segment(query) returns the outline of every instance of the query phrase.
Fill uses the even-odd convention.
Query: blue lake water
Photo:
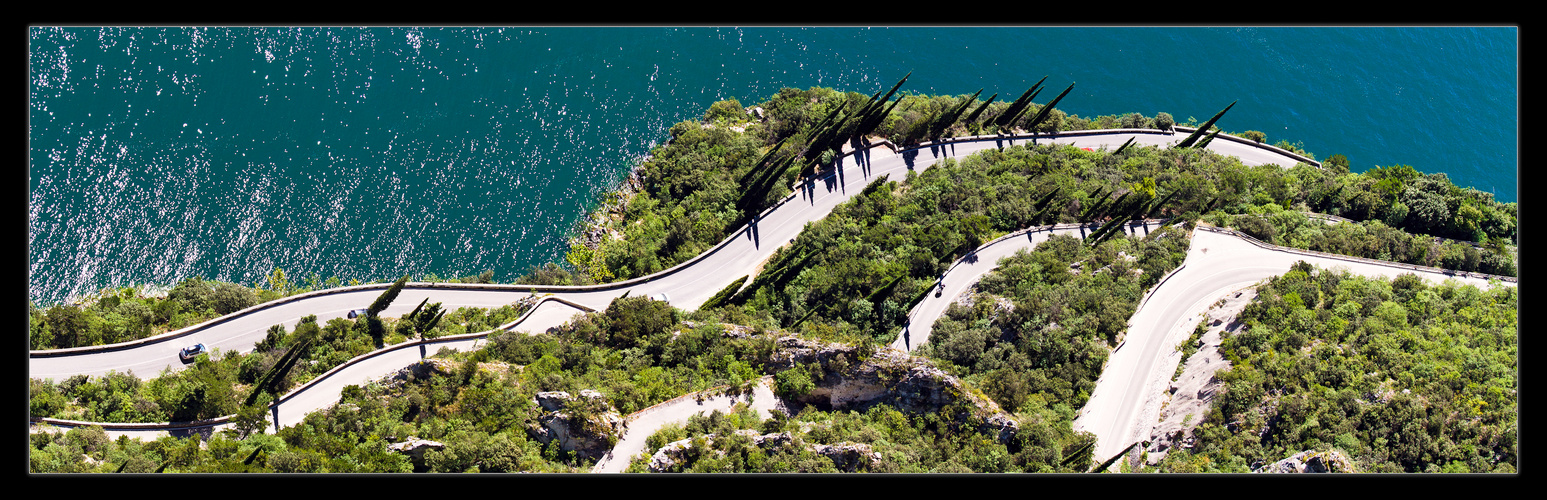
[[[1399,163],[1449,175],[1456,183],[1494,193],[1502,201],[1517,200],[1518,29],[1510,27],[1434,28],[436,28],[32,28],[29,49],[29,298],[43,305],[105,287],[145,283],[171,284],[190,275],[253,283],[278,266],[294,280],[312,275],[371,280],[431,272],[449,278],[493,269],[498,280],[512,279],[533,265],[562,259],[565,235],[588,208],[679,121],[699,116],[715,100],[734,97],[749,106],[784,88],[829,87],[868,95],[913,72],[903,89],[928,94],[996,93],[1011,99],[1045,75],[1050,88],[1077,85],[1058,107],[1080,117],[1136,112],[1205,120],[1232,101],[1240,101],[1217,125],[1229,131],[1262,130],[1271,142],[1294,141],[1321,158],[1343,153],[1356,171]]]

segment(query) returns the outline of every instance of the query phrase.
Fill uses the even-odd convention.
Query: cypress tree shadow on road
[[[840,158],[834,162],[834,172],[840,191],[846,193],[846,176],[844,171],[843,160]]]
[[[753,215],[752,219],[748,221],[746,234],[747,233],[748,237],[753,243],[755,248],[760,248],[760,237],[758,225],[759,220],[758,215]]]
[[[855,148],[859,153],[852,156],[858,164],[862,167],[862,172],[865,177],[869,178],[871,174],[871,167],[870,148],[865,144],[856,144]]]

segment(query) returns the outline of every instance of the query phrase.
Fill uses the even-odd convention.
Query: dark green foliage
[[[1123,144],[1118,148],[1111,153],[1114,155],[1119,154],[1134,143],[1135,138],[1131,138]]]
[[[88,328],[87,317],[80,308],[73,305],[65,305],[52,307],[46,312],[46,323],[49,329],[53,334],[52,344],[57,347],[66,348],[93,344],[87,342]]]
[[[1097,473],[1104,472],[1113,464],[1118,460],[1124,457],[1127,453],[1142,442],[1134,442],[1126,447],[1119,453],[1104,461],[1100,464],[1094,467],[1090,472]]]
[[[650,437],[647,446],[654,448],[677,440],[689,440],[691,445],[670,472],[741,472],[764,473],[861,472],[886,473],[969,472],[1011,473],[1016,472],[1083,472],[1088,467],[1089,451],[1096,439],[1089,433],[1073,433],[1068,420],[1074,413],[1061,405],[1050,407],[1038,406],[1018,415],[1021,431],[1011,442],[1001,443],[991,434],[969,426],[958,425],[940,414],[910,415],[882,405],[862,411],[825,412],[808,409],[794,416],[759,420],[754,413],[741,407],[729,414],[714,413],[692,417],[685,425],[666,427]],[[844,446],[856,444],[866,446],[881,457],[876,463],[865,460],[841,463],[812,451],[816,445]],[[736,431],[749,429],[764,434],[789,432],[792,439],[786,444],[758,446]],[[955,405],[942,409],[944,415],[967,410]],[[629,471],[642,472],[645,464],[636,462]]]
[[[1216,130],[1211,133],[1198,142],[1195,147],[1200,149],[1205,148],[1215,139],[1221,131]]]
[[[997,93],[995,93],[986,101],[980,105],[971,113],[962,120],[965,122],[974,122],[993,102],[997,97]]]
[[[550,262],[540,266],[533,266],[524,274],[515,280],[514,284],[575,286],[595,284],[589,275]]]
[[[935,118],[930,126],[929,138],[937,138],[956,122],[969,106],[976,101],[977,96],[981,94],[982,88],[976,93],[961,100],[960,104],[943,112]]]
[[[475,276],[465,276],[457,279],[456,282],[463,283],[479,283],[484,284],[491,283],[494,274],[492,270],[487,270]]]
[[[995,271],[982,279],[973,307],[951,306],[935,324],[924,354],[962,368],[968,381],[981,383],[986,393],[1008,409],[1019,409],[1033,399],[1082,407],[1107,356],[1105,345],[1114,345],[1145,290],[1182,262],[1188,245],[1183,232],[1162,229],[1145,239],[1114,238],[1092,249],[1073,236],[1055,235],[1032,251],[1023,251],[1001,261]],[[1010,312],[996,310],[996,297],[1015,305]]]
[[[1048,118],[1049,114],[1056,107],[1057,103],[1069,93],[1074,88],[1074,82],[1056,97],[1046,105],[1040,108],[1037,114],[1027,122],[1026,129],[1035,131],[1040,124]]]
[[[1515,275],[1514,259],[1503,245],[1483,245],[1479,248],[1468,243],[1439,239],[1429,236],[1408,233],[1377,220],[1354,223],[1325,224],[1322,220],[1309,218],[1300,213],[1270,206],[1261,214],[1234,217],[1228,225],[1262,241],[1278,245],[1330,253],[1464,271],[1511,276]]]
[[[609,334],[599,343],[618,348],[627,348],[636,346],[649,337],[666,333],[668,328],[676,323],[676,312],[669,304],[646,297],[627,297],[613,300],[602,316]]]
[[[210,283],[198,277],[194,277],[179,282],[175,287],[168,291],[168,299],[180,304],[184,310],[195,311],[201,311],[214,308],[214,290]]]
[[[742,276],[722,289],[700,306],[700,309],[709,309],[717,307],[727,302],[742,286],[748,280],[749,276]]]
[[[368,316],[376,316],[381,312],[385,310],[398,295],[409,279],[409,275],[405,275],[395,282],[376,299],[369,307],[367,311]]]
[[[1042,83],[1048,78],[1045,76],[1031,87],[1007,107],[996,119],[994,123],[1002,127],[1007,126],[1014,122],[1028,107],[1032,100],[1040,90]]]
[[[882,97],[878,100],[873,98],[867,106],[861,110],[859,124],[856,128],[854,136],[859,137],[872,133],[901,101],[894,101],[890,105],[886,104],[907,79],[911,75],[911,71],[901,79]],[[882,106],[886,106],[883,110]]]
[[[252,289],[231,283],[219,282],[214,285],[211,299],[216,312],[223,315],[232,313],[259,303],[257,295]]]
[[[1183,148],[1193,147],[1196,142],[1205,134],[1209,132],[1210,127],[1232,107],[1237,101],[1233,101],[1232,103],[1215,115],[1209,120],[1199,127],[1184,140],[1178,143],[1176,147]]]
[[[747,118],[746,113],[738,100],[733,98],[716,102],[709,107],[704,116],[704,122],[709,123],[713,123],[720,120],[733,121],[743,121]]]
[[[427,338],[426,334],[433,331],[447,311],[443,309],[440,302],[426,305],[429,298],[425,298],[413,311],[399,319],[399,328],[406,338]]]

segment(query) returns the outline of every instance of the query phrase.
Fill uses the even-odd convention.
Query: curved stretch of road
[[[602,309],[617,296],[667,294],[673,306],[692,311],[734,279],[749,274],[777,248],[794,239],[808,223],[824,218],[832,209],[882,175],[901,182],[908,170],[922,170],[945,158],[960,158],[985,150],[1030,143],[1060,143],[1081,147],[1113,149],[1132,138],[1135,144],[1164,146],[1178,141],[1186,135],[1140,130],[1108,130],[1036,136],[996,136],[962,139],[898,151],[876,146],[840,157],[837,169],[798,185],[795,192],[706,253],[661,273],[620,283],[588,287],[435,284],[413,283],[406,287],[383,316],[403,315],[424,298],[443,303],[449,309],[460,307],[502,307],[531,294],[551,295],[588,309]],[[302,316],[315,315],[321,323],[371,303],[387,285],[378,284],[319,291],[255,306],[209,322],[148,339],[110,346],[32,352],[29,362],[30,378],[60,380],[78,374],[99,376],[111,371],[132,371],[141,378],[183,367],[176,353],[184,346],[202,342],[211,349],[247,352],[277,323],[292,329]],[[427,349],[400,349],[375,353],[292,393],[274,407],[276,426],[294,425],[306,414],[334,403],[344,385],[363,383],[398,370],[443,346],[466,350],[477,346],[477,339],[451,340]],[[1246,165],[1277,164],[1288,166],[1303,160],[1280,150],[1222,136],[1209,144],[1210,151],[1237,157]],[[549,300],[513,328],[538,333],[564,323],[582,309]],[[933,318],[914,314],[914,328],[933,322]]]
[[[633,456],[645,452],[647,438],[670,423],[687,421],[690,417],[718,410],[723,414],[729,414],[737,403],[745,403],[763,419],[771,417],[771,411],[776,408],[777,400],[772,391],[772,376],[764,376],[754,385],[751,394],[728,394],[721,391],[711,391],[686,395],[656,405],[628,416],[626,429],[613,449],[593,466],[592,472],[613,473],[624,472]]]
[[[970,254],[957,260],[941,278],[935,293],[930,294],[910,311],[909,320],[904,326],[901,333],[891,346],[906,351],[911,351],[928,343],[933,322],[942,315],[951,303],[998,266],[999,261],[1023,249],[1032,249],[1055,234],[1065,234],[1082,238],[1099,228],[1099,224],[1060,224],[1015,232],[984,244]],[[1157,221],[1135,221],[1122,226],[1126,233],[1139,236],[1147,235],[1151,231],[1158,230],[1161,223]]]
[[[1488,279],[1413,266],[1263,247],[1222,231],[1194,230],[1189,252],[1183,264],[1149,293],[1129,321],[1129,327],[1118,350],[1112,353],[1090,398],[1075,421],[1076,430],[1089,430],[1099,438],[1094,456],[1106,458],[1135,441],[1147,440],[1148,424],[1158,418],[1159,407],[1144,405],[1168,385],[1176,365],[1161,365],[1178,342],[1188,337],[1198,318],[1213,303],[1228,294],[1288,271],[1299,260],[1322,268],[1343,269],[1355,274],[1391,278],[1408,272],[1437,283],[1450,279],[1485,289],[1490,286]],[[1018,232],[985,244],[972,254],[956,261],[940,282],[940,293],[927,296],[910,313],[911,321],[891,346],[909,351],[927,343],[933,322],[960,296],[998,266],[998,261],[1020,250],[1033,248],[1055,233],[1083,235],[1091,226],[1061,225]],[[1127,233],[1139,235],[1158,229],[1158,223],[1134,221],[1126,227]],[[1508,287],[1516,284],[1508,281],[1499,282]]]
[[[1112,354],[1089,400],[1075,421],[1076,430],[1089,430],[1098,436],[1096,457],[1109,457],[1135,441],[1148,440],[1147,432],[1158,417],[1159,407],[1143,407],[1147,397],[1165,389],[1176,366],[1157,366],[1156,360],[1166,358],[1177,343],[1187,338],[1201,314],[1220,298],[1270,277],[1284,274],[1299,260],[1322,268],[1343,269],[1358,275],[1389,278],[1410,273],[1438,283],[1451,279],[1486,290],[1490,285],[1486,279],[1454,275],[1430,269],[1415,269],[1411,266],[1263,248],[1237,236],[1212,231],[1194,230],[1188,255],[1182,267],[1154,290],[1147,300],[1131,318],[1123,346]],[[1513,282],[1502,281],[1503,286],[1516,286]]]

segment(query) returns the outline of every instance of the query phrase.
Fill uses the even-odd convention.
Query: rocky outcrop
[[[1259,473],[1348,473],[1357,472],[1351,459],[1338,450],[1333,450],[1322,452],[1309,450],[1303,451],[1283,460],[1269,464],[1253,471]]]
[[[836,468],[845,472],[854,472],[862,470],[867,470],[879,464],[882,458],[879,452],[874,452],[869,445],[861,443],[845,443],[834,445],[816,445],[812,447],[813,451],[832,460]]]
[[[992,400],[971,390],[957,378],[933,366],[925,359],[911,356],[897,349],[885,347],[863,357],[860,347],[791,337],[778,338],[778,346],[769,367],[776,372],[815,364],[820,367],[821,377],[812,377],[816,387],[804,395],[785,395],[802,404],[810,404],[826,409],[851,409],[861,411],[876,405],[889,405],[903,412],[916,414],[941,413],[962,403],[968,410],[965,415],[953,414],[948,416],[961,420],[972,420],[981,430],[994,433],[1001,442],[1007,442],[1019,431],[1017,421],[1005,412]]]
[[[561,450],[575,453],[581,457],[595,460],[611,449],[623,432],[626,424],[619,412],[609,404],[601,394],[593,390],[583,390],[577,398],[565,392],[539,392],[533,401],[538,410],[535,422],[528,425],[528,434],[545,445],[556,440]]]
[[[407,440],[403,442],[390,444],[386,447],[391,451],[403,454],[408,455],[415,466],[416,470],[423,470],[427,468],[424,462],[424,455],[427,450],[444,450],[445,444],[435,441],[420,439],[414,436],[409,436]]]
[[[425,358],[383,378],[382,384],[390,388],[400,387],[410,381],[420,381],[427,380],[436,375],[448,375],[455,374],[461,367],[462,363],[453,360],[441,358]],[[520,365],[511,365],[501,362],[481,362],[476,364],[480,371],[493,373],[497,375],[521,370]]]

